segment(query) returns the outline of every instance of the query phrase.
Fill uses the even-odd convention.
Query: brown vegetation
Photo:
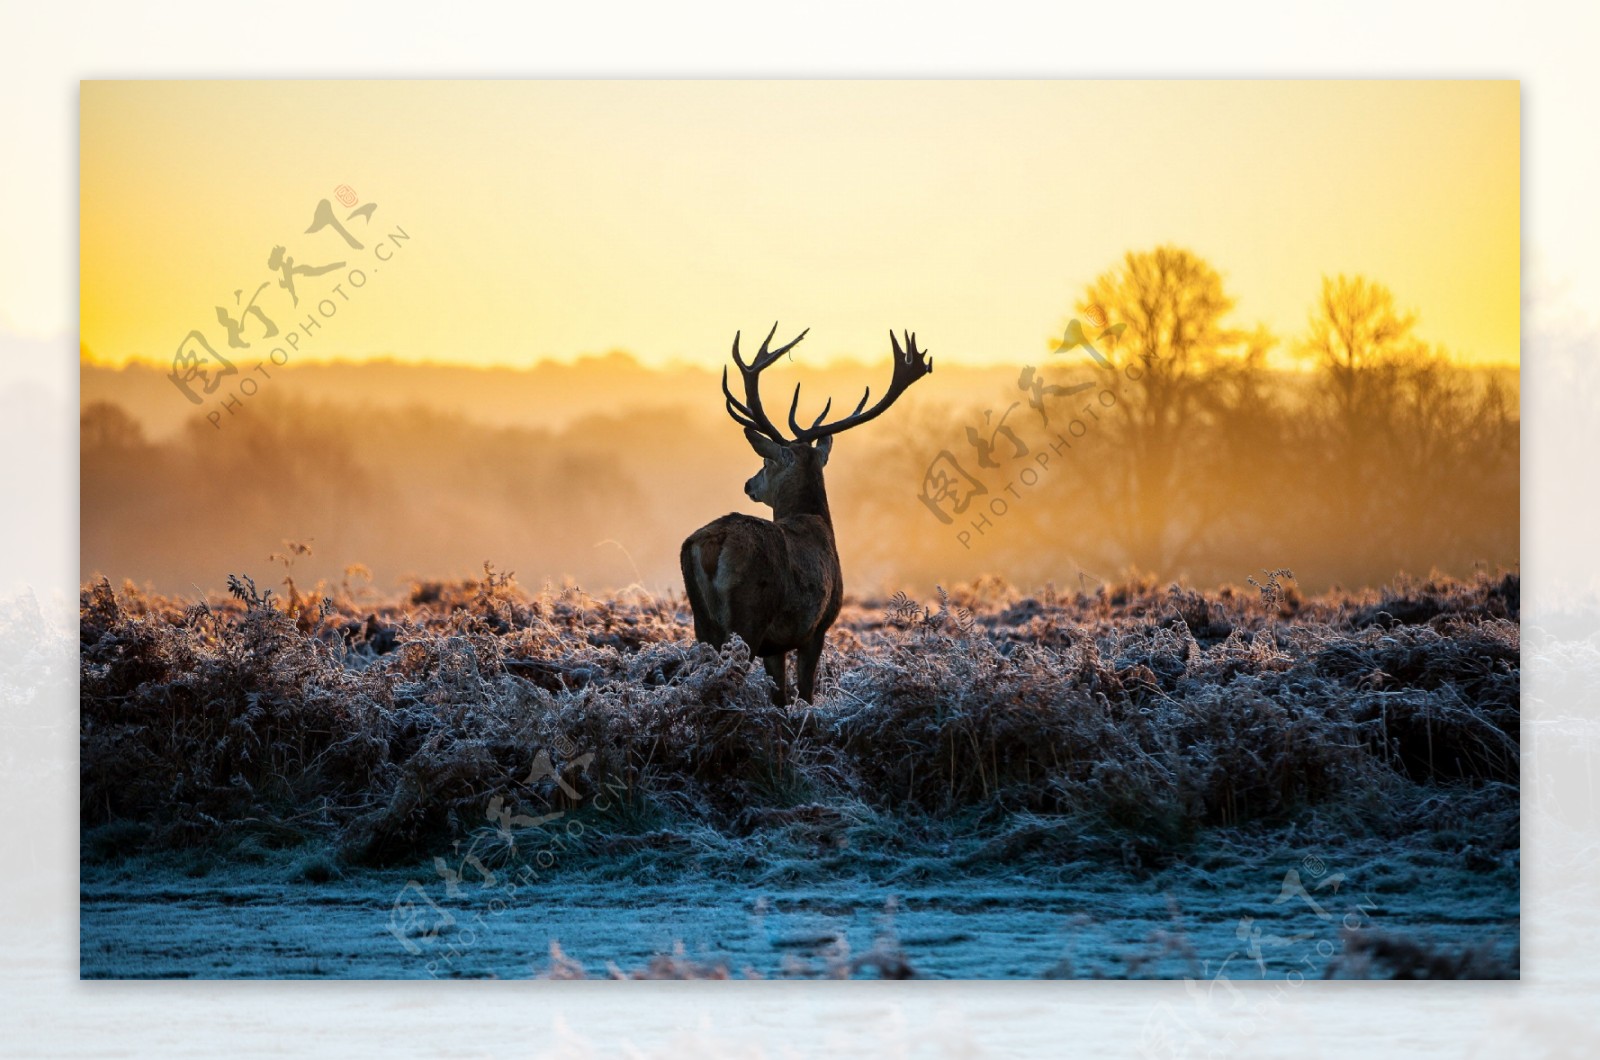
[[[573,809],[586,814],[602,849],[648,848],[711,850],[733,869],[773,843],[894,850],[909,834],[955,830],[993,835],[992,857],[1083,855],[1158,862],[1206,827],[1278,823],[1312,814],[1354,830],[1462,829],[1481,852],[1517,847],[1519,646],[1517,577],[1404,585],[1382,595],[1305,598],[1275,576],[1259,589],[1211,593],[1140,583],[1085,593],[1023,595],[997,581],[959,590],[937,605],[850,600],[831,636],[814,705],[774,707],[766,674],[739,641],[720,651],[694,641],[681,600],[592,597],[575,590],[526,593],[494,574],[471,582],[418,584],[406,600],[362,604],[348,587],[321,586],[291,611],[240,579],[234,600],[190,603],[99,583],[84,590],[81,611],[81,816],[89,849],[227,842],[246,834],[281,843],[332,842],[350,862],[412,861],[454,838],[494,831],[505,858],[515,857],[516,828],[491,829],[493,802],[526,816]],[[598,791],[615,796],[604,813],[594,808]],[[529,774],[544,753],[553,771]]]

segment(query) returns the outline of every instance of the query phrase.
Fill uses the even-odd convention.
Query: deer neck
[[[773,509],[774,522],[806,516],[819,516],[831,531],[832,527],[831,515],[822,476],[819,472],[783,497],[779,498]]]

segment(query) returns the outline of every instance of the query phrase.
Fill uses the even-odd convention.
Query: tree
[[[1191,557],[1222,514],[1224,499],[1208,486],[1209,472],[1229,456],[1192,444],[1203,429],[1236,412],[1232,396],[1255,393],[1265,357],[1274,340],[1264,328],[1244,332],[1225,323],[1236,302],[1225,289],[1221,274],[1201,257],[1184,248],[1164,244],[1148,251],[1127,253],[1119,267],[1107,271],[1092,283],[1077,306],[1080,313],[1126,326],[1111,348],[1122,398],[1108,431],[1118,444],[1113,460],[1119,470],[1107,500],[1122,533],[1128,559],[1137,566],[1166,573]]]
[[[1320,299],[1310,317],[1308,337],[1299,345],[1302,356],[1313,358],[1324,374],[1348,448],[1359,448],[1362,423],[1386,397],[1384,383],[1408,360],[1414,361],[1423,350],[1413,334],[1417,315],[1398,311],[1390,288],[1360,276],[1323,277]]]
[[[83,452],[98,455],[103,452],[130,451],[141,451],[148,448],[141,424],[120,405],[104,401],[93,401],[80,411],[80,447]]]
[[[1515,504],[1515,403],[1493,376],[1473,373],[1416,335],[1418,314],[1398,309],[1391,289],[1364,276],[1326,277],[1298,352],[1317,366],[1317,393],[1324,404],[1310,408],[1307,420],[1320,426],[1323,492],[1313,500],[1318,523],[1362,544],[1374,570],[1422,569],[1435,564],[1472,562],[1490,553],[1503,554],[1504,543],[1487,531],[1502,524],[1485,514]],[[1418,548],[1421,541],[1430,542],[1431,552]]]

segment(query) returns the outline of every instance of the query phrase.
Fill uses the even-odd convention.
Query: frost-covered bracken
[[[1517,847],[1519,588],[1517,576],[1403,584],[1381,593],[1304,599],[1274,576],[1263,586],[1209,593],[1139,582],[1086,593],[1025,595],[997,582],[961,588],[933,602],[850,600],[833,632],[814,704],[774,707],[766,673],[737,640],[720,652],[695,642],[684,602],[635,594],[602,600],[574,588],[526,592],[490,570],[477,582],[418,584],[406,598],[377,605],[330,587],[283,601],[236,580],[236,599],[189,603],[96,583],[81,598],[81,816],[90,852],[221,843],[248,834],[270,842],[326,841],[350,864],[415,861],[459,838],[491,832],[513,858],[519,831],[547,813],[585,809],[600,852],[677,845],[759,857],[765,838],[851,834],[857,849],[945,829],[994,833],[994,857],[1022,856],[1048,835],[1094,836],[1119,858],[1158,860],[1203,829],[1311,819],[1366,834],[1454,829],[1487,855]]]

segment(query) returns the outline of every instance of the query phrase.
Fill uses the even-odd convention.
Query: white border
[[[1600,95],[1593,5],[1348,3],[1310,8],[1282,2],[1100,6],[1081,12],[1046,3],[914,3],[502,5],[496,8],[414,3],[355,5],[300,0],[243,8],[191,1],[166,5],[14,4],[0,14],[0,142],[5,143],[0,253],[33,307],[59,301],[66,324],[57,337],[7,343],[0,368],[7,517],[0,521],[0,595],[32,592],[58,636],[14,635],[0,651],[37,654],[38,684],[5,689],[0,704],[0,807],[7,871],[0,875],[0,1029],[5,1051],[36,1054],[278,1055],[288,1053],[697,1056],[1138,1054],[1145,1020],[1162,1005],[1191,1007],[1182,983],[810,984],[396,983],[126,984],[77,982],[75,621],[76,545],[76,127],[78,79],[108,77],[716,76],[1031,77],[1499,77],[1523,82],[1525,288],[1533,299],[1524,328],[1525,592],[1531,614],[1563,592],[1595,600],[1597,558],[1588,552],[1596,504],[1566,467],[1581,468],[1600,447],[1600,417],[1583,402],[1596,386],[1595,190],[1600,184],[1591,108]],[[1596,789],[1587,778],[1594,747],[1540,736],[1560,716],[1591,724],[1592,647],[1532,650],[1528,650],[1523,984],[1305,984],[1242,1034],[1238,1018],[1218,1011],[1204,1023],[1225,1056],[1385,1053],[1458,1055],[1512,1043],[1554,1052],[1600,1038],[1591,1005],[1600,971],[1586,951],[1596,939]],[[1533,802],[1534,789],[1558,793],[1549,810]],[[0,312],[19,313],[1,292]]]

